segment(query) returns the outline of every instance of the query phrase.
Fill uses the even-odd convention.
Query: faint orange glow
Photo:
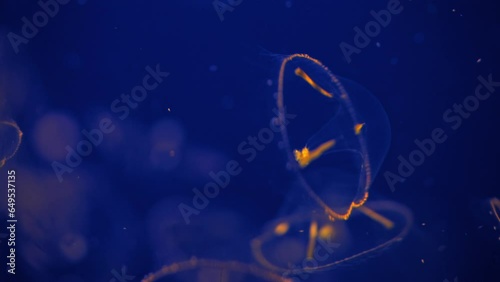
[[[358,135],[362,132],[361,131],[365,124],[363,123],[359,123],[355,125],[354,130],[356,135]]]
[[[500,200],[497,198],[491,198],[489,202],[492,210],[493,215],[494,215],[499,222],[500,222],[500,217],[499,213],[500,207]]]
[[[289,228],[289,227],[288,223],[284,222],[277,225],[274,231],[275,234],[280,236],[286,234]]]
[[[322,226],[319,232],[319,237],[324,240],[329,240],[333,238],[335,234],[335,231],[332,225],[328,224],[324,224],[326,225]]]

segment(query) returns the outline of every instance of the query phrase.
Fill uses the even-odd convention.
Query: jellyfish
[[[145,277],[142,282],[178,281],[201,281],[226,282],[249,281],[272,282],[292,282],[289,279],[283,278],[275,273],[252,264],[248,264],[236,261],[224,261],[192,258],[192,259],[164,266],[159,270]]]
[[[288,161],[287,165],[292,172],[298,184],[315,206],[314,210],[323,212],[333,219],[349,219],[353,209],[362,206],[367,200],[372,182],[389,148],[390,136],[390,126],[384,110],[378,101],[370,92],[354,82],[335,76],[317,60],[304,54],[296,54],[284,58],[281,64],[278,80],[277,105],[279,113],[277,119],[283,140],[283,145]],[[283,123],[286,112],[293,112],[297,117],[288,124]]]
[[[289,195],[277,219],[269,224],[260,235],[252,240],[251,246],[255,259],[266,268],[281,273],[283,277],[304,280],[309,274],[355,263],[380,253],[404,238],[412,225],[412,214],[405,206],[389,201],[378,201],[365,205],[369,195],[369,190],[389,148],[390,128],[388,119],[382,106],[370,92],[356,83],[333,74],[317,60],[305,54],[294,54],[284,58],[280,65],[276,98],[278,114],[274,121],[279,127],[282,137],[281,147],[285,152],[287,166],[293,179]],[[287,112],[294,113],[297,117],[289,123],[283,122]]]
[[[15,122],[11,121],[7,121],[3,120],[5,121],[0,121],[0,168],[4,166],[7,160],[11,159],[15,155],[18,150],[21,143],[23,133]]]

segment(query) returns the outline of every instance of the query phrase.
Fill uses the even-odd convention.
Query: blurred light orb
[[[181,124],[177,121],[170,119],[165,119],[155,124],[151,130],[150,135],[151,150],[150,153],[150,162],[153,167],[157,169],[167,170],[171,170],[177,167],[182,158],[182,154],[181,150],[184,142],[184,130]]]
[[[212,65],[209,67],[209,71],[212,72],[216,72],[218,70],[218,66],[216,65]]]
[[[64,159],[68,153],[65,147],[69,146],[74,148],[79,139],[79,127],[77,123],[74,119],[67,115],[59,113],[48,113],[39,119],[34,126],[34,133],[33,135],[35,148],[39,156],[49,161],[60,161]]]
[[[202,181],[213,180],[209,177],[210,172],[217,172],[225,169],[228,162],[229,161],[227,157],[218,151],[212,149],[200,147],[196,147],[192,146],[185,150],[185,160],[187,175],[189,175],[189,179],[192,180]]]
[[[87,240],[80,234],[70,233],[66,233],[61,239],[59,243],[59,248],[61,252],[66,258],[72,262],[75,262],[79,261],[85,257],[88,251]]]

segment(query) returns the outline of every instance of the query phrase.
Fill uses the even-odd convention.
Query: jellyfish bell
[[[268,225],[264,232],[253,240],[251,244],[253,253],[256,260],[265,267],[276,272],[284,273],[286,277],[298,277],[309,274],[334,269],[338,267],[352,265],[379,254],[402,240],[408,233],[413,221],[411,212],[405,206],[389,201],[375,201],[366,204],[358,209],[354,210],[349,220],[331,220],[325,213],[299,213],[279,218]]]
[[[278,112],[277,122],[283,139],[283,145],[287,158],[287,166],[294,174],[299,185],[316,205],[315,210],[322,210],[333,219],[348,219],[353,209],[362,206],[367,199],[370,186],[388,150],[390,139],[390,128],[387,116],[380,103],[373,97],[369,91],[354,82],[336,76],[318,61],[304,54],[296,54],[283,58],[278,79],[278,91],[276,97]],[[292,113],[296,115],[293,121],[284,123],[287,113]],[[329,191],[335,191],[333,199],[328,197],[333,195]]]
[[[207,281],[214,282],[242,282],[246,281],[257,282],[291,282],[292,280],[284,278],[277,274],[268,270],[262,268],[256,265],[243,263],[238,261],[225,261],[193,258],[189,260],[179,262],[164,266],[159,270],[145,277],[141,282],[159,282],[176,281],[203,282]]]

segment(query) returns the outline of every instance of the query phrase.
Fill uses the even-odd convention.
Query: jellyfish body
[[[279,123],[288,160],[288,165],[295,174],[300,185],[317,207],[333,219],[348,219],[353,209],[361,206],[366,202],[372,182],[388,150],[390,138],[390,128],[386,114],[379,102],[364,88],[353,82],[334,75],[317,60],[303,54],[297,54],[285,57],[281,63],[278,80],[277,105],[279,112],[278,121],[284,121],[286,112],[297,114],[295,120],[289,124]]]
[[[255,259],[265,267],[283,273],[285,277],[302,279],[311,273],[329,270],[344,265],[355,263],[379,253],[404,238],[412,223],[412,214],[406,207],[390,201],[376,202],[365,205],[374,178],[389,148],[390,130],[388,119],[382,106],[370,92],[358,84],[333,74],[317,60],[304,54],[296,54],[284,58],[280,66],[276,101],[279,113],[277,119],[281,133],[287,162],[286,166],[290,169],[294,184],[289,193],[298,196],[290,197],[285,203],[280,216],[266,227],[261,235],[256,237],[251,244]],[[292,122],[284,123],[286,112],[297,115]]]

